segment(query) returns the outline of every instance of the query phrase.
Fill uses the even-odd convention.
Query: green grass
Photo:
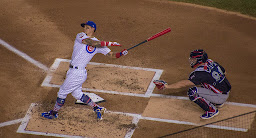
[[[222,9],[230,11],[239,12],[239,13],[251,16],[256,17],[256,0],[169,0],[172,1],[183,2],[196,4],[201,5],[212,7],[215,7],[219,9]]]

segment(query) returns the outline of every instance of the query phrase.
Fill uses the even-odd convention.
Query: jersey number
[[[223,72],[220,67],[216,64],[214,63],[211,69],[211,73],[212,77],[216,80],[216,82],[220,83],[221,82],[225,79],[225,76]]]

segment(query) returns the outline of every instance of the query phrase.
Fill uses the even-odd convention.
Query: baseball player
[[[96,30],[96,24],[92,21],[88,21],[80,25],[84,28],[84,32],[78,33],[75,40],[74,45],[73,51],[69,68],[67,72],[65,81],[61,86],[59,90],[57,95],[57,99],[54,107],[52,111],[42,113],[42,116],[49,119],[58,118],[58,112],[64,104],[67,96],[70,92],[75,99],[80,100],[93,108],[97,115],[97,119],[101,120],[106,109],[107,108],[101,107],[92,101],[90,97],[82,92],[82,84],[86,81],[87,77],[87,72],[86,67],[95,54],[100,53],[110,57],[117,58],[121,57],[123,55],[127,55],[128,51],[125,49],[120,52],[116,53],[112,52],[107,46],[120,46],[120,44],[116,42],[100,41],[95,37],[93,35]]]
[[[166,81],[160,80],[155,80],[154,83],[155,83],[157,88],[161,90],[164,89],[176,89],[189,86],[193,86],[188,90],[187,95],[188,95],[190,100],[194,102],[202,108],[205,112],[201,117],[203,119],[209,119],[219,114],[218,108],[222,106],[229,96],[229,93],[231,89],[231,86],[225,75],[225,69],[219,64],[210,59],[209,60],[207,54],[204,50],[200,49],[199,49],[192,51],[190,54],[189,62],[191,67],[196,69],[190,74],[188,80],[183,80],[170,85],[167,85]]]

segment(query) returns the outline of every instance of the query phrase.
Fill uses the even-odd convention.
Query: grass
[[[222,9],[230,11],[239,12],[239,13],[251,16],[256,17],[256,0],[169,0],[172,1],[183,2],[196,4],[205,6],[214,7],[220,9]]]

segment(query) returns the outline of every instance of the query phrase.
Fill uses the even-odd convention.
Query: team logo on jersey
[[[96,49],[96,47],[88,46],[87,44],[86,49],[86,51],[89,53],[93,53]]]

